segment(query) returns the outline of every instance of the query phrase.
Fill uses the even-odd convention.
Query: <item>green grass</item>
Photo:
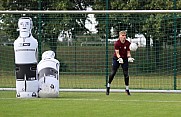
[[[134,93],[130,96],[128,96],[124,93],[112,93],[107,97],[104,92],[94,93],[96,92],[60,92],[59,98],[45,98],[25,99],[21,99],[15,98],[15,91],[1,91],[0,98],[0,116],[3,117],[177,117],[181,116],[181,110],[180,112],[181,105],[181,101],[180,94],[172,93]]]
[[[69,75],[61,74],[60,72],[60,88],[79,89],[87,88],[90,89],[90,88],[95,89],[100,89],[105,88],[106,80],[105,75]],[[174,85],[174,80],[173,76],[159,76],[155,75],[149,76],[141,76],[131,75],[130,78],[130,88],[133,89],[153,89],[170,90],[174,89],[173,83]],[[15,88],[16,80],[14,74],[15,73],[7,73],[7,75],[3,74],[1,75],[5,77],[1,77],[0,75],[0,88]],[[112,88],[120,89],[121,88],[125,88],[123,75],[121,74],[122,75],[117,74],[114,79],[111,85]],[[178,75],[177,80],[177,87],[176,87],[179,91],[181,88],[181,75]]]

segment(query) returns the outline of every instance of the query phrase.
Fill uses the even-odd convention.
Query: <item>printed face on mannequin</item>
[[[20,34],[20,37],[25,37],[25,38],[30,36],[31,34],[32,25],[32,21],[30,17],[21,17],[18,22],[18,26]]]
[[[19,19],[18,23],[19,31],[25,32],[29,32],[31,29],[31,23],[30,19]]]

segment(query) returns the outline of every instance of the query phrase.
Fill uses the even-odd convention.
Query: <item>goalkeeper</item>
[[[128,66],[128,62],[133,62],[134,60],[135,59],[131,57],[130,48],[129,50],[130,43],[127,39],[126,41],[126,31],[120,31],[119,34],[119,39],[115,42],[114,47],[115,51],[113,56],[112,67],[112,71],[109,76],[109,79],[106,86],[106,95],[109,95],[110,91],[110,87],[116,73],[120,65],[121,65],[123,72],[124,76],[125,88],[125,93],[126,91],[127,95],[130,95],[129,88],[129,83]]]

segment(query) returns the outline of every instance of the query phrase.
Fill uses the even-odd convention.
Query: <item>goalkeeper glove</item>
[[[118,58],[117,61],[122,64],[123,63],[123,59],[122,58]]]
[[[133,62],[135,59],[131,57],[129,57],[128,60],[128,62]]]

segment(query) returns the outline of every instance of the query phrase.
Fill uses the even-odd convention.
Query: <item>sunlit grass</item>
[[[82,92],[60,92],[59,98],[45,98],[23,99],[19,99],[15,97],[15,91],[1,91],[0,98],[0,111],[1,117],[40,117],[51,117],[49,116],[58,117],[98,117],[153,117],[177,117],[181,116],[180,107],[181,109],[181,103],[180,94],[174,93],[134,93],[130,96],[128,96],[124,93],[112,93],[108,96],[104,93]]]

